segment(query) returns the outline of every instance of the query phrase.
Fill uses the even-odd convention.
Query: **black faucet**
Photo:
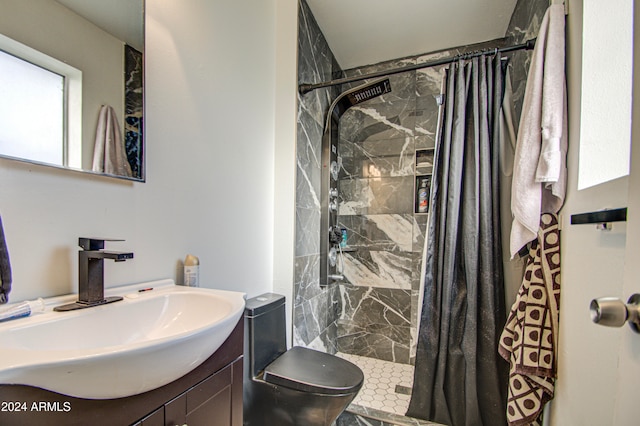
[[[77,302],[65,305],[55,307],[54,311],[67,311],[97,306],[122,300],[122,297],[104,297],[104,259],[111,259],[118,263],[134,257],[133,253],[129,252],[104,251],[104,247],[105,241],[122,241],[124,240],[97,238],[88,238],[80,237],[78,244],[82,249],[79,253],[79,298]]]

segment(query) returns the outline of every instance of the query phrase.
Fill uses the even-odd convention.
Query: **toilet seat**
[[[362,385],[364,378],[362,371],[352,363],[336,356],[303,347],[296,346],[281,355],[265,368],[263,377],[265,381],[275,385],[283,386],[300,391],[332,395],[336,395],[357,392]]]

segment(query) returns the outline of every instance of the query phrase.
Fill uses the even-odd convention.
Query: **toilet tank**
[[[256,376],[270,363],[287,350],[286,341],[285,297],[281,295],[272,293],[266,293],[259,296],[246,300],[244,317],[245,321],[245,373],[252,377]]]

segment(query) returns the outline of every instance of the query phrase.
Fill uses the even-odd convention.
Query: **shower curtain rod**
[[[326,87],[358,81],[366,79],[387,76],[429,67],[448,64],[453,62],[461,58],[472,58],[484,54],[493,52],[498,53],[508,52],[525,49],[530,50],[534,48],[536,39],[534,38],[522,44],[505,47],[473,52],[462,54],[447,58],[433,61],[390,70],[376,72],[364,75],[341,78],[313,84],[306,84],[304,83],[299,85],[299,93],[305,94],[313,90]]]

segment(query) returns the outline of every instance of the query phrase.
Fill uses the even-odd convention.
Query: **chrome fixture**
[[[605,297],[592,300],[590,306],[591,318],[594,323],[605,326],[614,327],[622,327],[627,321],[634,332],[640,333],[640,294],[633,294],[628,300],[626,304],[620,299],[612,297]]]
[[[133,259],[134,254],[130,252],[125,252],[105,251],[104,248],[105,241],[123,241],[125,240],[112,239],[86,238],[80,237],[78,244],[82,249],[79,253],[79,297],[78,301],[73,303],[55,307],[54,311],[65,311],[81,309],[115,302],[122,300],[122,297],[104,297],[104,259],[110,259],[116,262],[121,262],[129,259]]]

